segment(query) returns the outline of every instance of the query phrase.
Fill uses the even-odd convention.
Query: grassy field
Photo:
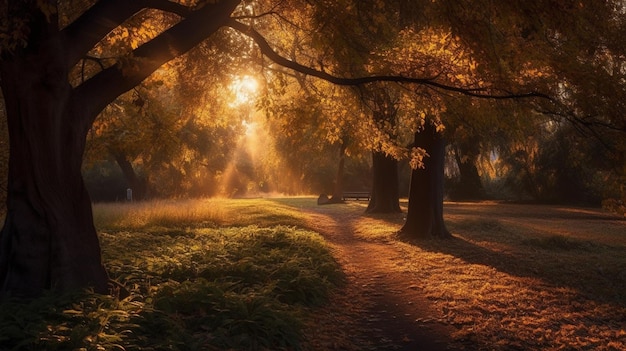
[[[483,203],[445,203],[445,218],[455,240],[399,241],[394,234],[402,224],[404,214],[364,216],[364,203],[351,202],[345,205],[316,206],[314,198],[282,198],[272,199],[226,200],[222,199],[166,201],[126,204],[99,204],[94,207],[95,222],[101,238],[104,261],[112,277],[129,288],[131,296],[123,300],[84,292],[65,296],[46,296],[33,301],[4,301],[0,306],[0,350],[296,350],[306,344],[302,328],[310,314],[343,282],[342,273],[322,237],[307,229],[307,211],[320,211],[348,227],[361,239],[393,246],[402,253],[402,259],[389,263],[388,269],[405,273],[438,311],[438,322],[453,326],[452,348],[473,350],[626,350],[626,221],[593,209]]]
[[[216,200],[167,201],[131,204],[112,204],[96,205],[94,209],[95,221],[101,238],[104,262],[111,276],[129,289],[132,296],[122,300],[83,292],[65,296],[46,296],[33,301],[4,301],[0,307],[0,350],[222,350],[226,349],[259,350],[298,349],[301,343],[301,323],[311,308],[325,301],[329,293],[342,279],[338,266],[318,234],[295,227],[302,222],[302,216],[296,207],[263,200]]]
[[[432,240],[413,242],[398,242],[390,228],[400,228],[404,215],[386,215],[363,217],[354,228],[363,239],[391,242],[403,251],[405,260],[390,268],[408,272],[418,288],[422,290],[441,313],[440,322],[454,326],[456,331],[453,336],[455,348],[473,350],[626,350],[626,220],[595,209],[573,208],[553,206],[511,205],[492,203],[446,203],[444,208],[446,224],[456,239],[448,241]]]

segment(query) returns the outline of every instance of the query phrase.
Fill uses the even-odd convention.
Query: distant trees
[[[624,102],[625,46],[620,38],[626,27],[623,4],[618,1],[582,1],[575,4],[547,0],[533,3],[509,2],[495,5],[486,1],[473,2],[473,8],[481,8],[481,12],[473,12],[461,1],[447,3],[452,11],[448,13],[453,30],[472,51],[480,66],[481,71],[488,72],[492,81],[508,81],[510,85],[524,84],[547,93],[552,99],[536,100],[524,107],[507,104],[495,114],[487,112],[508,123],[503,123],[492,120],[492,125],[500,126],[500,130],[484,144],[483,156],[493,152],[502,166],[510,170],[509,184],[529,198],[553,201],[558,198],[575,202],[593,200],[588,191],[598,183],[615,184],[614,179],[624,179],[624,134],[626,130],[626,120],[622,112]],[[596,193],[611,193],[605,189]],[[491,43],[489,47],[482,46],[486,42]]]
[[[127,185],[133,190],[134,200],[140,200],[145,197],[194,195],[198,197],[217,194],[216,173],[224,169],[239,136],[244,132],[240,116],[223,116],[225,122],[221,124],[210,117],[202,114],[197,105],[201,97],[192,98],[186,95],[184,89],[175,85],[170,76],[167,81],[157,75],[152,77],[130,92],[123,95],[105,109],[96,122],[88,135],[86,154],[86,168],[103,160],[110,160],[116,163],[123,175]],[[213,85],[212,88],[219,88],[224,97],[232,95],[225,86]]]

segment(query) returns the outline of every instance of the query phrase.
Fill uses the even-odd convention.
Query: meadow
[[[342,274],[320,235],[302,228],[302,215],[290,206],[258,200],[216,200],[161,201],[127,204],[99,204],[94,206],[94,216],[102,244],[103,260],[111,277],[130,290],[130,296],[123,299],[84,292],[62,296],[50,295],[31,301],[14,300],[4,301],[0,306],[0,350],[226,350],[299,349],[302,338],[301,324],[312,308],[325,302],[330,291],[342,281]]]

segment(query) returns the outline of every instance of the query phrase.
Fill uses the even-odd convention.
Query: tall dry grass
[[[252,225],[266,226],[279,225],[299,225],[303,223],[303,215],[298,209],[297,198],[280,203],[270,199],[236,199],[211,198],[207,199],[160,200],[140,202],[122,203],[109,203],[93,204],[94,222],[97,228],[113,230],[118,229],[138,229],[152,227],[199,227],[233,225],[239,226]]]

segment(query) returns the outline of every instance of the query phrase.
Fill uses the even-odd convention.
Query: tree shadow
[[[577,255],[594,255],[598,253],[577,247],[573,248],[549,249],[536,248],[529,244],[529,248],[511,246],[512,250],[508,252],[496,251],[477,245],[456,234],[450,239],[444,239],[402,240],[427,252],[448,254],[461,259],[469,264],[484,265],[513,276],[524,278],[539,279],[552,287],[567,287],[575,290],[585,298],[593,301],[626,307],[626,300],[622,290],[626,283],[626,277],[624,264],[620,266],[600,268],[592,266],[582,266],[573,258]]]
[[[598,220],[605,221],[626,222],[626,217],[622,216],[595,208],[548,205],[522,204],[504,204],[496,202],[474,202],[470,203],[464,202],[449,202],[445,204],[444,212],[452,211],[455,215],[466,216],[475,216],[479,214],[492,215],[492,212],[498,212],[497,217],[531,218],[536,219],[552,219],[575,220],[583,220],[587,221]]]
[[[453,210],[455,219],[446,219],[446,224],[453,234],[453,238],[447,239],[428,238],[424,239],[408,239],[397,236],[395,239],[409,244],[427,252],[447,254],[461,259],[469,264],[485,265],[515,277],[537,279],[552,287],[565,287],[573,289],[589,300],[626,307],[626,297],[622,290],[626,283],[626,261],[623,257],[624,247],[618,244],[613,245],[587,240],[572,239],[548,230],[537,235],[525,236],[514,231],[512,225],[499,221],[500,216],[483,217],[480,211],[472,211],[471,208],[460,207]],[[369,214],[367,217],[386,222],[391,227],[399,227],[402,221],[399,216]],[[599,220],[604,218],[595,213],[583,214],[569,213],[567,209],[562,209],[563,219],[579,219],[588,217]],[[521,217],[538,218],[521,210],[520,213],[511,212]],[[616,220],[614,216],[606,216],[610,221]]]

